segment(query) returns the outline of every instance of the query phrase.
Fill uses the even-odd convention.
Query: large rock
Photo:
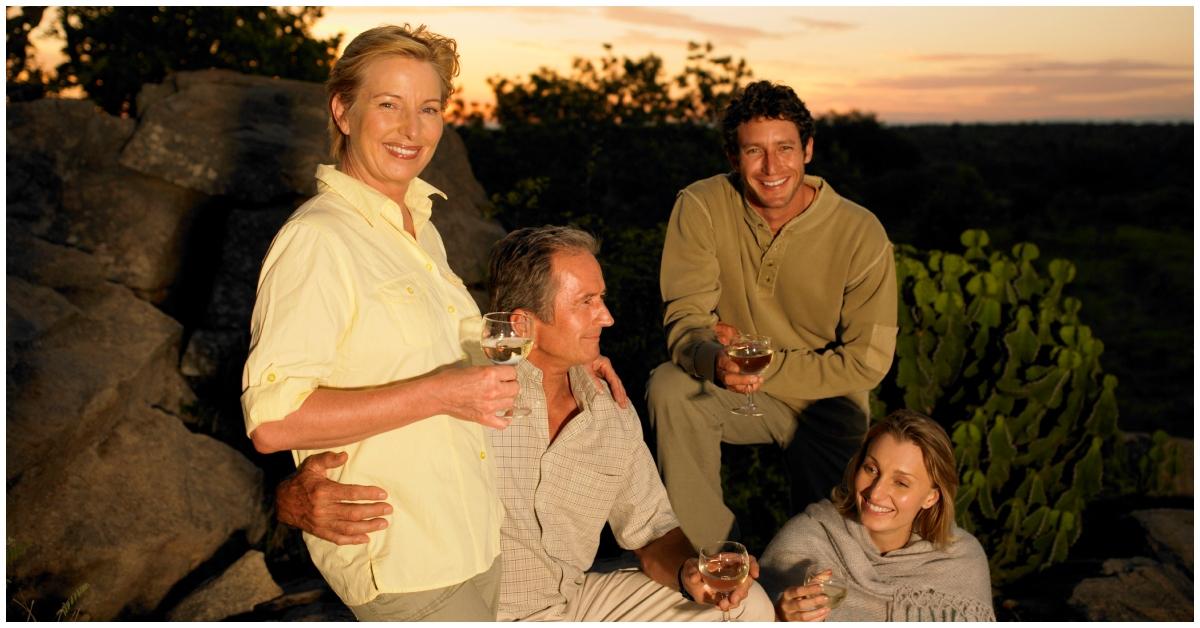
[[[35,235],[91,253],[105,277],[134,289],[141,296],[154,302],[164,301],[179,272],[189,227],[197,210],[206,196],[123,168],[116,163],[119,153],[133,131],[133,121],[110,116],[84,101],[43,100],[8,106],[8,217],[22,222]]]
[[[1178,509],[1152,509],[1132,512],[1132,516],[1146,529],[1148,542],[1160,562],[1179,565],[1190,575],[1194,573],[1194,511]]]
[[[262,551],[249,551],[217,578],[199,588],[176,606],[166,617],[171,621],[219,621],[234,615],[252,611],[256,605],[272,600],[282,595],[283,591],[268,572]]]
[[[1074,590],[1069,601],[1071,605],[1084,611],[1089,621],[1193,621],[1192,579],[1175,567],[1144,558],[1128,559],[1109,559],[1103,565],[1104,577],[1084,579]]]
[[[435,196],[432,220],[444,240],[450,265],[469,286],[480,286],[485,282],[488,261],[492,247],[506,233],[496,221],[483,218],[490,205],[486,193],[473,174],[464,143],[456,131],[446,128],[433,159],[421,176],[430,183],[446,193],[447,199]]]
[[[181,326],[121,286],[105,281],[93,256],[36,239],[10,221],[7,238],[8,286],[6,492],[8,538],[24,552],[8,565],[7,575],[14,583],[35,583],[37,597],[65,596],[83,583],[90,587],[77,606],[86,619],[108,620],[123,612],[136,614],[153,612],[173,585],[209,558],[237,532],[254,543],[266,529],[260,470],[235,450],[209,437],[189,432],[177,416],[195,400],[176,369]]]
[[[151,87],[153,96],[140,99],[143,108],[136,131],[121,155],[121,164],[129,168],[202,193],[260,202],[314,193],[313,171],[328,155],[324,90],[321,84],[246,75],[227,70],[192,71],[169,75],[162,85]]]

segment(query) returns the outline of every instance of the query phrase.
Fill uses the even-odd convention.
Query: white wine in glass
[[[771,344],[771,340],[768,336],[751,334],[739,334],[725,349],[726,354],[739,368],[742,374],[755,375],[765,371],[773,359],[773,350]],[[731,410],[735,414],[750,416],[762,416],[763,412],[758,408],[754,401],[753,391],[747,394],[747,403]]]
[[[532,322],[527,315],[517,312],[493,312],[485,315],[481,334],[481,348],[486,357],[496,365],[515,365],[527,357],[532,349],[534,342]],[[532,410],[517,404],[508,413],[497,413],[502,416],[511,417],[528,416]]]
[[[809,570],[806,584],[819,584],[822,592],[829,601],[824,605],[831,609],[837,608],[847,596],[848,588],[846,581],[842,575],[832,568],[826,567],[814,567]]]
[[[701,548],[699,552],[699,570],[706,586],[714,592],[715,601],[719,604],[720,600],[725,599],[748,577],[750,562],[748,553],[744,545],[730,541],[722,541]],[[722,621],[730,621],[728,611],[722,611]]]

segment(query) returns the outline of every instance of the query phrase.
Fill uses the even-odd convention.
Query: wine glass
[[[821,585],[821,592],[829,599],[825,605],[831,609],[837,608],[847,596],[848,588],[846,580],[837,569],[823,566],[819,567],[814,565],[807,570],[805,585],[817,584]]]
[[[486,357],[493,363],[499,365],[516,365],[528,356],[534,344],[532,320],[522,312],[488,312],[483,318],[483,325],[481,333],[481,348]],[[508,418],[528,416],[531,412],[530,408],[517,404],[510,411],[496,414]]]
[[[730,541],[722,541],[702,547],[699,551],[699,570],[706,586],[714,592],[714,602],[718,605],[721,600],[726,598],[745,580],[749,573],[750,560],[747,550],[741,543]],[[728,611],[722,611],[722,621],[727,622],[731,621]]]
[[[725,349],[726,355],[739,367],[741,374],[754,375],[763,372],[771,363],[773,356],[773,351],[770,337],[764,335],[748,334],[739,334]],[[748,392],[747,397],[747,403],[730,411],[734,413],[746,416],[760,416],[764,414],[754,402],[753,392]]]

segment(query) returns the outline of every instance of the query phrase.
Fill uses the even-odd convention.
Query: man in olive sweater
[[[720,477],[721,443],[746,444],[774,442],[787,450],[793,514],[828,496],[868,428],[868,394],[885,376],[893,359],[897,329],[897,289],[892,246],[881,224],[870,211],[838,195],[827,181],[804,172],[813,155],[814,120],[804,104],[789,87],[762,81],[747,86],[729,105],[722,120],[724,149],[736,171],[695,182],[679,193],[667,228],[660,276],[670,361],[653,370],[648,386],[649,415],[657,437],[657,460],[670,500],[686,535],[698,545],[730,537],[735,515],[724,504]],[[723,349],[738,332],[769,335],[775,352],[771,365],[759,375],[742,374]],[[763,416],[742,416],[731,412],[752,390]]]

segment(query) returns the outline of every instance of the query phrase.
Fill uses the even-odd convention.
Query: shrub
[[[988,249],[988,234],[978,229],[962,233],[963,254],[897,247],[897,279],[900,289],[899,332],[894,376],[877,390],[877,417],[888,407],[904,406],[935,416],[952,434],[962,484],[955,504],[959,525],[975,534],[989,553],[994,582],[999,584],[1063,560],[1082,531],[1084,506],[1101,492],[1106,459],[1120,452],[1117,427],[1116,377],[1104,374],[1100,361],[1104,346],[1080,320],[1081,302],[1063,293],[1077,271],[1071,262],[1055,259],[1042,272],[1038,269],[1039,248],[1029,242],[1015,245],[1011,255]]]

